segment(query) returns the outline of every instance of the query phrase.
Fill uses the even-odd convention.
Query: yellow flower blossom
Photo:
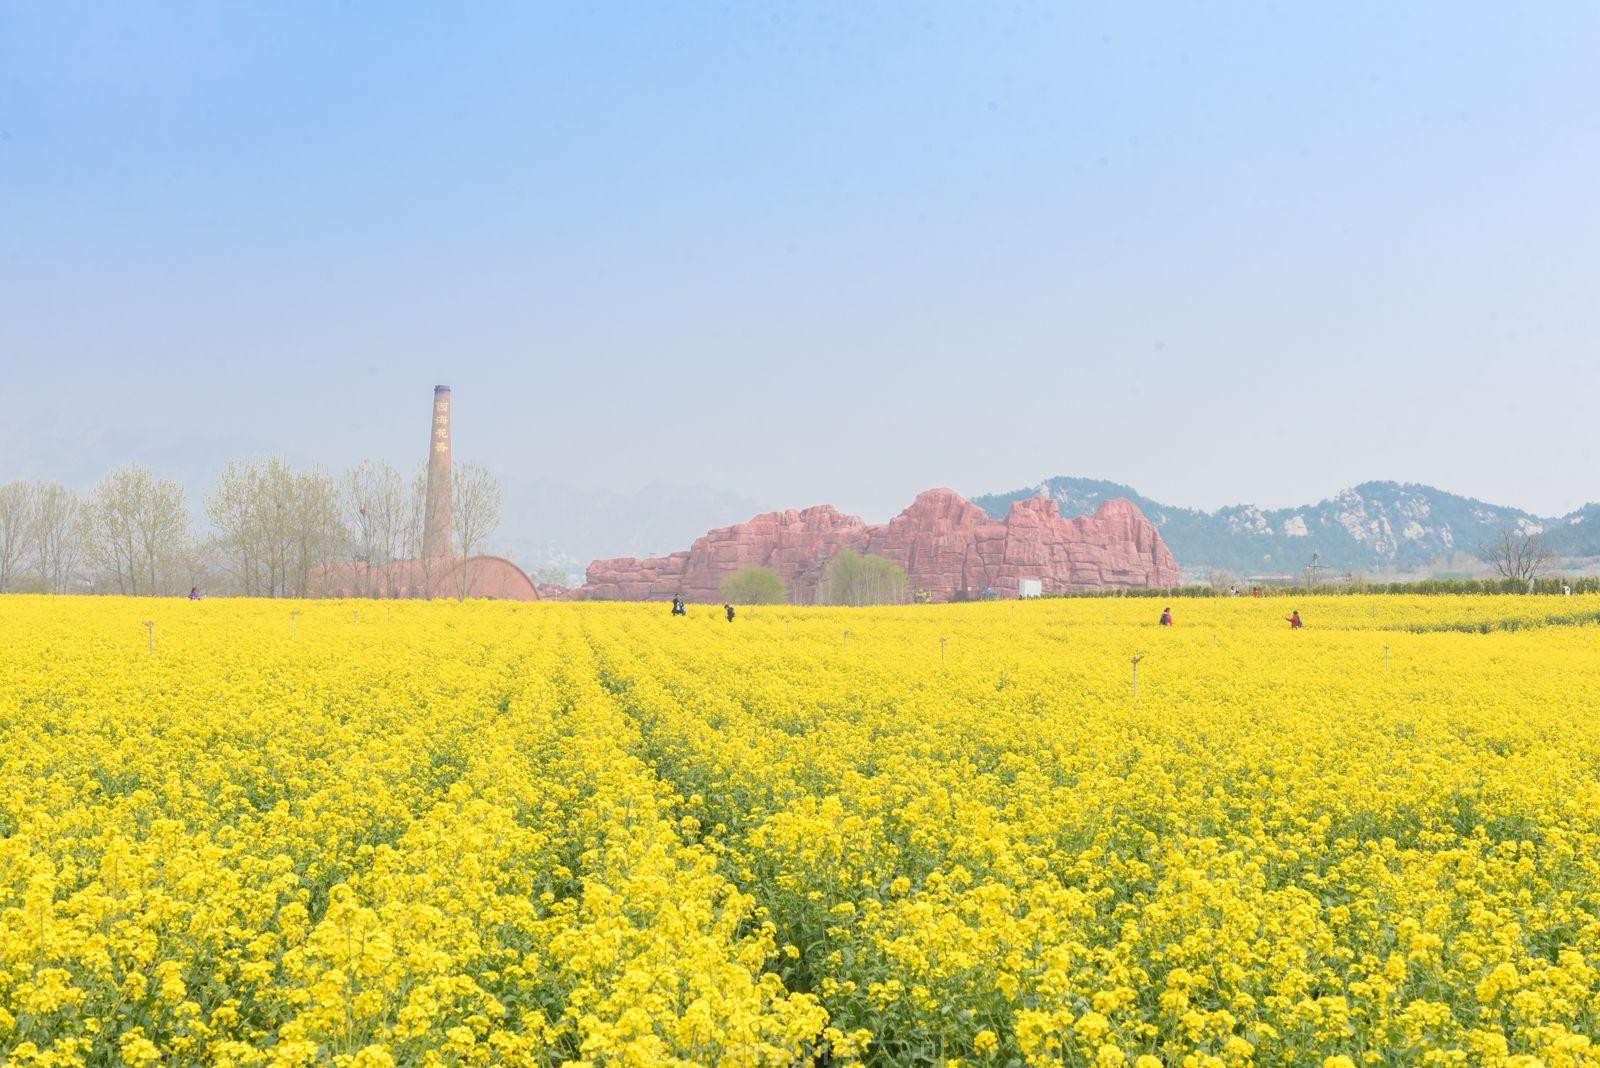
[[[358,604],[302,602],[292,635],[283,602],[4,597],[0,608],[0,1060],[25,1066],[95,1061],[372,1068],[393,1064],[783,1065],[957,1055],[984,1063],[1226,1067],[1255,1063],[1592,1064],[1600,999],[1600,932],[1592,889],[1600,878],[1600,731],[1583,681],[1600,671],[1600,598],[1351,596],[1297,600],[1311,627],[1291,633],[1274,598],[1197,600],[1169,633],[1153,627],[1143,598],[861,609],[762,607],[738,619],[673,619],[654,605],[398,602],[377,614]],[[1128,683],[1128,659],[1143,654],[1137,704]],[[141,624],[151,618],[163,637],[152,657]]]

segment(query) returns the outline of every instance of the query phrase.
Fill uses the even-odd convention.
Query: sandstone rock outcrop
[[[591,564],[577,598],[604,600],[669,600],[677,593],[692,601],[718,600],[723,581],[743,567],[758,564],[782,576],[794,603],[811,603],[828,560],[842,548],[885,556],[906,569],[909,590],[926,590],[934,600],[975,599],[990,591],[1005,597],[1017,597],[1020,579],[1038,579],[1045,593],[1174,586],[1178,581],[1178,569],[1156,530],[1129,500],[1105,501],[1091,516],[1062,520],[1053,499],[1015,501],[1003,522],[990,519],[982,510],[952,490],[935,488],[919,495],[911,506],[887,523],[873,526],[828,506],[761,514],[746,522],[708,532],[688,549],[662,557],[598,560]]]

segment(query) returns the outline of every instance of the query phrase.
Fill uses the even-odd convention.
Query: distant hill
[[[1130,486],[1097,479],[1057,477],[1027,488],[970,498],[990,515],[1002,519],[1014,499],[1043,495],[1057,500],[1064,517],[1091,513],[1103,500],[1120,497],[1132,500],[1159,529],[1188,581],[1199,581],[1210,569],[1223,568],[1240,577],[1298,574],[1315,550],[1331,572],[1360,571],[1372,574],[1462,570],[1473,565],[1456,556],[1468,556],[1504,521],[1543,531],[1556,550],[1569,558],[1600,557],[1600,502],[1555,519],[1488,503],[1419,484],[1368,481],[1315,504],[1271,511],[1241,504],[1210,511],[1172,506],[1146,497]],[[529,568],[558,567],[578,581],[591,560],[620,556],[650,556],[684,548],[708,529],[743,521],[763,510],[762,502],[700,486],[651,484],[632,494],[582,488],[552,479],[502,478],[503,518],[494,548]]]
[[[1383,481],[1362,483],[1315,504],[1267,511],[1251,505],[1234,505],[1210,512],[1167,505],[1144,496],[1131,487],[1103,480],[1057,477],[1025,489],[971,498],[991,516],[1002,517],[1015,499],[1044,495],[1057,500],[1065,517],[1090,513],[1103,500],[1122,496],[1134,501],[1159,530],[1187,579],[1198,578],[1211,569],[1225,569],[1241,576],[1298,573],[1318,551],[1321,563],[1333,571],[1410,572],[1433,570],[1459,553],[1471,554],[1505,522],[1545,534],[1554,548],[1568,558],[1600,557],[1600,504],[1592,504],[1560,518],[1540,517],[1516,508],[1491,504],[1424,485]]]

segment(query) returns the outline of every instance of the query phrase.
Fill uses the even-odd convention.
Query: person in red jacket
[[[1160,626],[1169,627],[1173,625],[1173,618],[1169,608],[1165,608],[1160,618]]]
[[[1286,621],[1290,623],[1292,629],[1302,629],[1303,623],[1299,615],[1298,610],[1294,610],[1290,617],[1285,617]]]

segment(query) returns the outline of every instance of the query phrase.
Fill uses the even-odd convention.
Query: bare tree
[[[276,597],[305,595],[316,570],[330,566],[340,555],[346,535],[340,516],[338,491],[333,481],[319,472],[296,472],[280,457],[261,461],[232,461],[225,469],[207,498],[207,516],[216,532],[217,557],[238,591],[248,596]]]
[[[27,560],[32,524],[32,499],[27,483],[15,481],[0,486],[0,593],[11,591],[19,579]]]
[[[179,557],[186,547],[189,526],[181,487],[168,480],[158,480],[143,466],[129,465],[113,471],[99,481],[81,511],[80,527],[86,561],[97,571],[102,581],[120,593],[147,596],[174,592],[179,576]]]
[[[1494,535],[1478,547],[1477,555],[1502,578],[1531,584],[1534,579],[1551,567],[1557,555],[1541,535],[1514,524],[1502,523],[1497,527]]]
[[[77,571],[81,550],[78,534],[80,503],[76,495],[63,484],[39,481],[30,486],[32,522],[30,544],[32,565],[42,587],[48,592],[58,594],[66,593]]]
[[[272,597],[284,596],[288,593],[294,548],[294,475],[286,462],[274,456],[258,467],[253,514],[264,568],[263,583],[258,595]]]
[[[248,461],[229,461],[205,499],[206,515],[215,533],[215,554],[222,571],[229,577],[232,591],[247,596],[270,595],[272,580],[270,532],[263,522],[263,472],[258,464]]]
[[[343,555],[348,542],[348,534],[341,519],[339,490],[336,481],[319,471],[314,470],[297,474],[292,478],[291,547],[287,594],[306,597],[310,589],[313,575],[332,566]]]
[[[1230,571],[1224,568],[1213,567],[1207,571],[1207,584],[1214,594],[1221,595],[1231,592],[1237,586],[1237,579]]]
[[[470,559],[481,552],[486,542],[499,526],[501,515],[501,491],[497,480],[482,466],[469,463],[455,464],[451,480],[452,521],[456,552],[461,562],[457,571],[457,597],[464,598],[474,593]]]
[[[359,569],[357,588],[362,596],[372,596],[388,592],[398,576],[390,575],[388,581],[377,581],[373,572],[406,557],[410,514],[410,501],[405,477],[390,464],[366,460],[346,473],[341,482],[341,500],[345,523]]]
[[[274,457],[263,461],[231,460],[206,498],[207,516],[216,534],[216,549],[220,565],[232,581],[233,590],[246,596],[275,597],[288,593],[294,544],[294,474],[285,461]]]

